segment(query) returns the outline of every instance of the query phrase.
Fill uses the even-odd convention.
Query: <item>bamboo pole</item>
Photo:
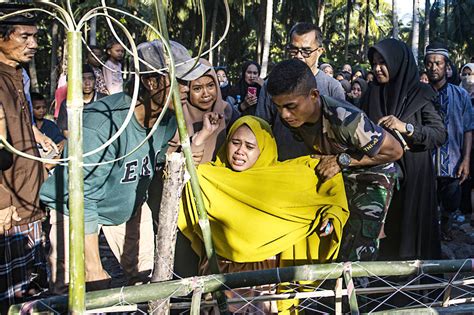
[[[337,283],[334,290],[321,290],[309,292],[297,292],[262,295],[249,298],[245,300],[250,303],[266,301],[277,301],[291,299],[304,299],[328,297],[335,297],[335,314],[343,314],[342,313],[342,296],[348,296],[347,289],[339,288]],[[405,285],[380,287],[360,288],[355,289],[357,295],[368,295],[384,293],[391,293],[396,291],[405,292],[426,290],[441,289],[446,288],[446,283],[434,283],[436,284],[413,285]],[[177,302],[171,304],[171,309],[190,309],[192,303],[188,302]],[[446,306],[457,304],[474,302],[474,297],[469,298],[453,299],[448,302]],[[474,282],[471,278],[470,280],[466,280],[454,281],[451,285],[460,287],[464,286],[469,288]],[[216,300],[202,301],[202,307],[211,307],[217,305]],[[226,301],[230,304],[242,303],[242,298],[233,298]],[[443,302],[435,302],[429,304],[433,306],[443,306]],[[336,282],[340,282],[342,287],[342,279],[338,278]],[[339,297],[341,301],[337,301]],[[338,312],[338,308],[341,310]]]
[[[351,312],[351,315],[356,315],[360,314],[356,295],[355,288],[355,287],[352,275],[352,267],[351,262],[346,262],[345,264],[344,262],[343,272],[343,276],[346,286],[349,299],[349,303]]]
[[[220,273],[213,244],[211,230],[201,191],[198,180],[197,174],[192,155],[189,138],[184,118],[180,96],[179,86],[176,84],[173,92],[173,99],[174,109],[176,116],[181,145],[185,156],[187,170],[190,176],[190,182],[194,198],[196,203],[199,219],[199,226],[201,227],[206,254],[208,259],[211,272],[216,274]],[[162,0],[155,0],[155,11],[158,22],[159,29],[163,37],[163,39],[169,41],[168,29],[167,28],[166,17],[164,11]],[[219,303],[219,310],[223,313],[227,313],[227,307],[224,293],[216,292],[216,297]],[[202,13],[204,16],[204,9],[202,8]],[[176,80],[176,78],[170,78],[170,80]]]
[[[200,314],[200,310],[202,293],[202,289],[201,287],[197,287],[193,292],[190,310],[190,315],[198,315]]]
[[[89,292],[86,295],[86,309],[92,309],[101,308],[125,302],[130,303],[141,303],[153,300],[171,297],[185,296],[201,285],[203,294],[228,289],[284,282],[301,281],[311,281],[336,279],[342,276],[343,264],[339,263],[331,264],[309,265],[297,266],[265,270],[213,275],[147,284],[142,285]],[[405,261],[385,262],[362,262],[352,263],[352,277],[389,276],[404,276],[421,273],[430,274],[451,273],[455,272],[462,273],[470,273],[474,268],[474,258],[464,260]],[[67,296],[57,296],[28,303],[13,305],[10,309],[9,314],[18,314],[24,306],[34,311],[46,311],[52,309],[60,312],[66,310]]]
[[[68,51],[68,89],[67,99],[69,135],[68,148],[68,154],[70,158],[68,165],[69,180],[68,184],[69,198],[69,215],[70,219],[69,230],[69,313],[74,314],[83,314],[85,310],[85,280],[84,257],[84,205],[83,182],[83,153],[82,120],[83,101],[82,92],[82,69],[81,32],[75,31],[68,31],[67,35]]]

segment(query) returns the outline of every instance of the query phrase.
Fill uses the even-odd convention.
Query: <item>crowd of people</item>
[[[322,262],[422,259],[441,259],[441,238],[449,240],[451,223],[457,210],[471,214],[471,162],[474,85],[474,60],[462,67],[459,81],[447,47],[435,42],[427,47],[421,72],[409,47],[398,39],[384,39],[370,48],[368,54],[369,68],[344,64],[338,72],[335,65],[318,63],[324,51],[321,29],[310,23],[297,23],[290,30],[286,48],[288,59],[275,65],[267,78],[260,78],[260,65],[254,61],[243,61],[241,76],[232,85],[225,67],[211,65],[205,58],[193,63],[186,47],[175,41],[170,41],[171,53],[177,65],[175,72],[191,148],[206,206],[221,272],[234,272]],[[166,153],[182,151],[174,110],[169,108],[160,119],[172,79],[169,73],[151,70],[167,68],[164,44],[157,40],[142,43],[137,47],[141,71],[138,99],[132,115],[128,114],[132,101],[133,81],[123,82],[122,68],[124,49],[119,41],[111,40],[103,51],[99,46],[88,46],[82,72],[84,153],[102,146],[127,122],[124,132],[102,151],[84,157],[85,266],[88,291],[110,287],[110,276],[102,265],[99,247],[99,234],[103,233],[130,285],[149,282],[154,262],[154,237],[160,204]],[[33,276],[47,263],[50,294],[66,294],[69,277],[69,203],[67,166],[48,164],[14,154],[0,142],[0,249],[0,298],[4,312],[9,305],[20,302],[38,293]],[[23,14],[0,20],[0,136],[18,150],[36,157],[68,157],[68,115],[65,89],[61,86],[55,94],[52,110],[43,94],[29,92],[28,75],[22,67],[32,59],[38,49],[36,19],[33,14]],[[176,274],[186,276],[209,273],[192,187],[185,186],[179,210]],[[277,311],[293,311],[298,302],[278,302]],[[19,7],[5,4],[0,8],[3,13],[15,12]],[[49,252],[43,255],[45,237],[48,241]],[[274,312],[272,305],[264,305],[265,312]]]

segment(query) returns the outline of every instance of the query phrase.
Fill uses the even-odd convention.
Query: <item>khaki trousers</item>
[[[98,229],[103,231],[109,246],[120,264],[125,274],[129,285],[148,281],[152,271],[154,262],[154,238],[153,225],[151,211],[146,201],[130,220],[122,224],[115,226],[110,226],[100,225]],[[50,213],[50,221],[51,225],[50,238],[51,247],[48,257],[48,261],[51,272],[50,281],[50,290],[55,294],[62,294],[67,293],[67,285],[69,281],[69,217],[57,211],[52,209]]]

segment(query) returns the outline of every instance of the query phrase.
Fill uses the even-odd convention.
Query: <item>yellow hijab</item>
[[[237,262],[257,262],[279,254],[284,265],[331,260],[337,257],[343,227],[349,215],[345,192],[341,173],[321,184],[313,171],[319,160],[305,157],[283,162],[277,162],[277,147],[269,125],[262,119],[251,116],[245,116],[238,119],[230,129],[225,144],[219,151],[216,162],[204,164],[198,167],[199,180],[210,222],[212,237],[217,254],[227,259]],[[254,166],[244,172],[237,172],[229,168],[226,156],[227,143],[237,128],[245,124],[254,132],[261,153]],[[183,194],[178,223],[179,228],[190,241],[195,252],[202,255],[202,235],[198,222],[197,210],[189,183]],[[320,239],[320,222],[325,219],[333,219],[334,231],[330,236]]]

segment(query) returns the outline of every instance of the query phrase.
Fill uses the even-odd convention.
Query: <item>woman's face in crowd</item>
[[[235,171],[244,171],[250,168],[255,164],[258,159],[260,154],[260,150],[258,146],[257,140],[254,134],[250,128],[246,125],[242,125],[237,129],[231,137],[227,145],[227,159],[231,167]]]
[[[376,51],[375,50],[373,57],[373,71],[375,74],[378,83],[381,84],[385,84],[389,82],[389,74],[387,66],[383,57]]]
[[[461,78],[465,84],[472,85],[474,84],[474,73],[472,73],[472,71],[469,67],[465,67],[462,72],[461,74]]]
[[[217,70],[217,72],[216,72],[219,83],[226,83],[228,81],[226,73],[224,70]]]
[[[358,99],[362,97],[362,90],[360,84],[356,82],[352,86],[352,90],[351,88],[352,95],[354,99]]]
[[[453,74],[453,71],[451,65],[448,63],[446,67],[446,74],[447,78],[451,78]]]
[[[333,69],[331,67],[327,67],[325,68],[324,68],[323,72],[332,77],[333,75]]]
[[[374,76],[371,72],[369,73],[368,73],[366,78],[367,82],[372,82],[374,78]]]
[[[428,84],[429,83],[429,79],[427,74],[426,73],[422,73],[420,76],[420,82]]]
[[[345,71],[351,73],[352,71],[352,69],[350,65],[349,64],[345,64],[344,66],[343,64],[342,71]]]
[[[362,73],[361,71],[357,71],[354,75],[352,79],[353,80],[357,79],[358,78],[362,77]]]
[[[258,69],[254,64],[250,64],[247,68],[245,72],[245,82],[250,85],[251,84],[252,84],[257,80],[259,73],[258,74]]]
[[[191,82],[189,95],[191,104],[203,110],[211,109],[217,98],[217,87],[215,82],[211,76],[203,76],[198,79]]]

